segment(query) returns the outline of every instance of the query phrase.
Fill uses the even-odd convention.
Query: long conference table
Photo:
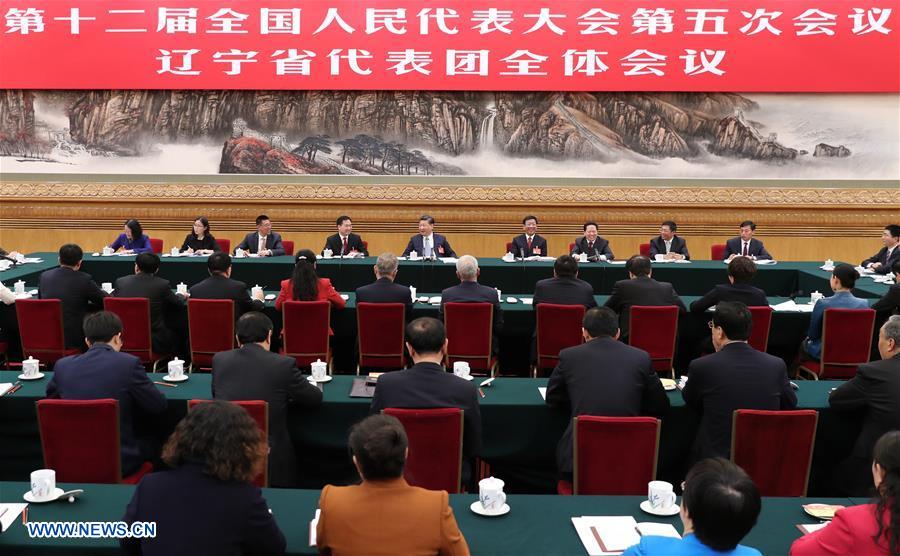
[[[500,517],[484,517],[474,514],[468,507],[478,499],[476,494],[450,495],[450,506],[473,555],[514,556],[538,554],[545,556],[587,554],[571,522],[571,516],[633,516],[637,522],[671,523],[681,533],[682,527],[679,517],[659,517],[643,513],[638,507],[644,496],[570,496],[510,495],[508,501],[512,511]],[[849,506],[866,502],[845,498],[764,498],[761,513],[755,527],[742,542],[768,555],[787,554],[792,542],[801,536],[797,524],[812,524],[818,521],[803,512],[801,505],[814,502]],[[60,502],[29,506],[28,522],[114,522],[120,520],[135,487],[128,485],[62,484],[67,489],[82,488],[85,492],[74,503]],[[316,548],[309,545],[309,523],[318,505],[320,492],[316,490],[263,489],[263,494],[287,542],[287,554],[317,554]],[[115,539],[29,538],[26,528],[18,518],[0,538],[0,552],[18,556],[79,553],[88,554],[119,554],[119,542]],[[31,486],[25,482],[0,482],[0,503],[22,502],[22,496]],[[202,510],[203,501],[197,500],[198,512]],[[165,531],[157,529],[157,535],[167,535]]]

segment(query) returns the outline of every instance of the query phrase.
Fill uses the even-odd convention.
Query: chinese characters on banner
[[[60,1],[12,0],[0,4],[3,19],[0,34],[0,88],[59,89],[299,89],[576,90],[900,92],[900,44],[897,33],[900,0],[790,0],[661,0],[649,3],[634,0],[545,2],[523,0],[418,2],[373,0],[235,1],[128,0]]]

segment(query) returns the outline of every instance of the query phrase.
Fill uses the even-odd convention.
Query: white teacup
[[[246,252],[244,250],[240,249],[236,249],[235,252],[234,257],[237,258],[242,258],[246,256]]]
[[[25,282],[21,280],[19,280],[14,283],[14,293],[18,295],[24,294],[25,292]]]
[[[35,359],[31,356],[26,360],[22,360],[22,366],[23,374],[28,377],[36,376],[39,372],[39,360]]]
[[[258,287],[258,284],[251,288],[251,296],[256,299],[260,298],[264,295],[263,288],[259,286]]]
[[[503,490],[505,482],[492,476],[479,481],[479,499],[483,508],[487,512],[491,513],[500,512],[506,501],[506,496]]]
[[[179,294],[185,295],[188,293],[188,289],[187,284],[186,284],[182,282],[176,285],[176,292]]]
[[[55,470],[51,469],[39,469],[31,473],[31,494],[34,499],[39,500],[46,500],[55,492],[56,486],[56,477]]]
[[[330,249],[328,249],[327,248],[323,250],[323,258],[329,259],[333,257],[333,251]]]
[[[665,255],[663,254],[656,254],[654,257],[655,261],[660,262],[664,261],[665,259]]]
[[[106,292],[111,294],[113,290],[113,286],[111,282],[103,282],[101,285],[101,289]]]
[[[821,292],[815,291],[811,293],[811,303],[815,304],[817,302],[825,297]]]
[[[175,379],[181,379],[184,375],[184,361],[179,359],[176,356],[176,358],[168,362],[167,368],[169,377]]]
[[[105,256],[113,255],[114,251],[111,247],[107,246],[106,246],[102,249],[102,254]]]
[[[579,256],[579,262],[581,262],[583,263],[588,261],[588,257],[586,253],[581,253]]]
[[[417,252],[417,251],[414,250],[409,253],[409,260],[418,260],[419,256]]]
[[[180,251],[178,247],[172,247],[170,251],[171,256],[175,257],[180,255]]]
[[[654,510],[667,511],[676,501],[676,495],[672,484],[664,481],[652,481],[648,483],[648,500],[651,506]]]
[[[468,362],[462,361],[455,361],[454,364],[453,371],[455,375],[464,378],[468,378],[470,375],[470,368]]]
[[[327,375],[327,363],[320,360],[311,363],[311,374],[313,379],[317,381],[324,380]]]

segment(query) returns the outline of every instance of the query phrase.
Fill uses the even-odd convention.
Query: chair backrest
[[[386,408],[383,413],[396,417],[403,425],[409,440],[409,454],[405,467],[404,474],[409,484],[432,490],[445,490],[451,493],[459,493],[461,489],[461,476],[463,433],[463,411],[458,408],[412,409]]]
[[[320,360],[327,362],[330,356],[329,341],[330,319],[330,305],[327,300],[319,301],[287,301],[282,305],[283,317],[283,347],[285,355],[296,359],[298,367],[307,369],[311,368],[311,363]]]
[[[574,494],[609,495],[646,495],[647,483],[655,479],[660,435],[660,420],[650,417],[606,417],[582,415],[574,418],[573,429]]]
[[[467,361],[472,371],[490,371],[492,357],[493,309],[492,304],[485,302],[470,303],[460,302],[447,302],[443,307],[448,347],[447,359],[450,367],[457,361]]]
[[[710,256],[711,260],[724,260],[724,255],[726,247],[726,244],[712,244],[710,250]]]
[[[293,255],[294,251],[294,241],[290,240],[282,240],[282,244],[285,252],[285,255]]]
[[[571,242],[573,243],[569,243],[568,254],[571,254],[575,248],[576,244],[575,242]]]
[[[61,483],[101,483],[114,484],[122,481],[118,400],[113,399],[81,400],[43,399],[36,402],[38,421],[45,467],[56,470],[56,480]]]
[[[821,362],[822,373],[821,378],[849,379],[855,376],[857,366],[869,362],[871,343],[874,331],[875,310],[871,309],[836,309],[825,309],[823,317]]]
[[[189,335],[192,366],[210,368],[212,363],[212,357],[219,352],[231,350],[234,346],[235,339],[234,328],[234,300],[208,299],[188,299],[188,313]]]
[[[650,243],[641,243],[639,246],[639,251],[640,255],[647,257],[651,256],[650,255]]]
[[[362,302],[357,304],[357,314],[359,349],[359,369],[370,368],[379,368],[398,369],[404,367],[405,315],[405,306],[401,303],[372,303]]]
[[[368,253],[368,242],[364,240],[361,240],[362,245],[364,250]]]
[[[762,496],[798,497],[806,496],[817,427],[818,414],[815,410],[771,411],[742,409],[734,411],[731,448],[731,460],[745,470],[757,486]]]
[[[506,242],[506,253],[513,253],[513,242]]]
[[[60,299],[24,299],[16,301],[15,305],[23,355],[30,356],[48,363],[54,362],[64,356],[65,344],[62,317],[62,305]]]
[[[269,417],[268,402],[261,400],[242,400],[231,402],[245,409],[254,420],[265,438],[268,439],[269,423]],[[262,473],[253,480],[254,485],[264,488],[268,486],[268,455],[266,455],[267,460]],[[202,403],[207,403],[213,400],[201,399],[192,399],[188,401],[188,411]]]
[[[225,253],[231,253],[231,240],[223,238],[217,238],[216,241],[221,251]]]
[[[150,238],[149,240],[151,245],[152,251],[157,254],[162,254],[164,247],[164,240],[156,238]]]
[[[538,370],[553,369],[559,360],[559,353],[562,349],[581,344],[583,340],[582,331],[582,323],[586,308],[582,305],[566,305],[542,303],[536,307],[537,365]]]
[[[675,351],[679,311],[677,306],[640,306],[636,305],[630,307],[630,321],[629,344],[645,351],[650,355],[654,370],[670,372]]]
[[[749,308],[752,318],[752,324],[751,335],[748,341],[749,345],[759,351],[766,352],[770,333],[773,310],[770,306],[753,306]]]
[[[116,314],[123,323],[123,338],[124,342],[121,351],[134,355],[146,363],[153,359],[149,300],[145,298],[127,298],[105,297],[104,302],[104,309]]]

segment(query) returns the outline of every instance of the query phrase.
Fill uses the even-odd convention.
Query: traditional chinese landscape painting
[[[900,125],[900,95],[835,95],[696,93],[645,93],[257,91],[4,91],[0,92],[0,164],[5,172],[54,172],[136,174],[276,174],[517,177],[606,178],[633,177],[819,179],[900,179]]]

